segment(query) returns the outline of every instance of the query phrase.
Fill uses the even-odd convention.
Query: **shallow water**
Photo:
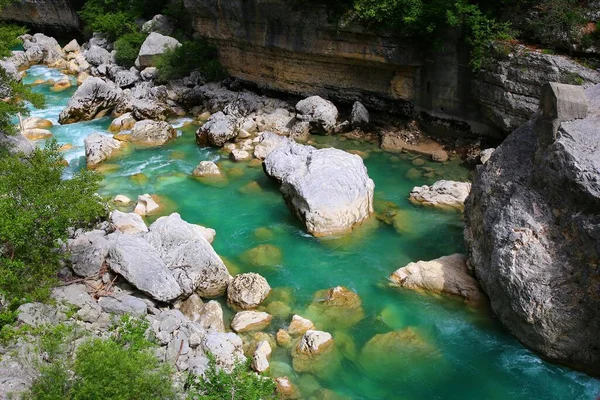
[[[397,211],[396,225],[388,225],[373,218],[349,235],[340,238],[321,240],[308,236],[287,208],[275,184],[266,178],[260,165],[230,162],[224,153],[214,149],[196,147],[194,140],[195,126],[182,127],[188,120],[172,120],[180,135],[177,140],[160,148],[130,148],[119,157],[105,162],[102,195],[124,194],[132,198],[144,193],[157,194],[165,205],[162,214],[178,211],[185,220],[217,229],[214,248],[226,261],[232,273],[255,271],[266,277],[274,290],[269,311],[284,303],[292,312],[313,318],[319,328],[331,331],[338,345],[326,368],[313,374],[296,374],[291,369],[288,351],[279,347],[272,356],[272,374],[290,376],[303,392],[303,398],[309,398],[316,388],[323,387],[354,399],[593,399],[600,393],[600,382],[585,375],[546,363],[516,342],[485,310],[472,310],[457,300],[428,296],[387,287],[386,279],[394,270],[412,261],[428,259],[463,251],[462,222],[459,214],[426,209],[409,204],[407,197],[412,186],[431,183],[442,178],[464,180],[469,173],[455,163],[412,166],[414,156],[385,154],[370,144],[332,138],[313,138],[319,146],[334,146],[349,150],[360,150],[369,156],[364,160],[376,185],[376,209],[380,212],[391,207]],[[365,315],[356,323],[352,314],[334,322],[325,314],[309,306],[316,291],[345,285],[360,294]],[[60,143],[74,146],[64,154],[70,165],[67,174],[85,166],[82,140],[93,131],[105,132],[111,120],[107,119],[50,128]],[[59,93],[50,92],[48,85],[37,85],[34,90],[46,94],[47,109],[32,111],[32,115],[55,121],[75,88]],[[410,328],[418,339],[384,345],[365,345],[373,336]],[[216,161],[226,177],[216,180],[203,180],[191,177],[192,170],[202,160]],[[42,67],[35,67],[28,71],[26,82],[60,78],[60,72]],[[275,318],[268,331],[274,333],[289,323],[289,318]],[[268,256],[246,252],[265,244]],[[414,169],[428,174],[416,178]]]

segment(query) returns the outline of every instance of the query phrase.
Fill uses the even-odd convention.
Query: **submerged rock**
[[[594,86],[585,93],[581,87],[554,84],[545,86],[541,110],[531,121],[511,134],[495,151],[486,164],[478,168],[465,209],[465,239],[470,258],[469,263],[489,298],[492,309],[505,326],[523,343],[549,359],[596,375],[600,375],[600,348],[598,340],[600,329],[600,298],[598,294],[600,275],[598,264],[600,257],[600,152],[596,144],[600,142],[600,86]],[[585,98],[589,97],[589,110]]]
[[[442,257],[431,261],[420,261],[415,263],[411,263],[395,271],[390,277],[392,284],[405,288],[436,293],[442,293],[461,297],[468,301],[475,303],[485,302],[485,297],[477,282],[468,272],[466,263],[467,257],[461,254],[454,254],[454,255]]]
[[[342,286],[338,286],[327,290],[317,291],[311,304],[308,308],[308,315],[313,321],[317,321],[321,327],[321,325],[332,328],[349,327],[354,325],[364,318],[364,310],[362,307],[362,302],[358,294]]]
[[[330,134],[333,133],[336,125],[339,113],[336,107],[333,103],[318,96],[312,96],[300,101],[296,104],[297,116],[298,120],[309,122],[312,128],[319,131],[323,131]]]
[[[236,276],[230,283],[227,289],[227,300],[229,305],[236,310],[244,310],[256,308],[266,299],[271,290],[269,285],[265,278],[255,273],[244,273]]]
[[[272,268],[280,264],[282,259],[283,254],[281,250],[277,247],[273,245],[269,244],[264,244],[258,246],[243,253],[242,258],[247,262],[253,266],[261,268]]]
[[[264,167],[266,173],[281,183],[280,190],[299,218],[305,225],[308,232],[316,236],[324,236],[337,234],[349,231],[352,227],[368,218],[373,211],[373,200],[374,184],[367,174],[367,170],[361,158],[343,151],[331,148],[318,150],[310,146],[301,145],[291,142],[272,151],[265,160]]]
[[[59,119],[59,123],[66,124],[90,120],[106,115],[114,109],[122,98],[122,90],[110,81],[105,81],[96,77],[90,77],[80,86],[68,102],[67,106],[60,114]]]
[[[199,177],[212,176],[220,176],[221,173],[218,167],[214,162],[208,161],[201,161],[198,165],[193,172],[193,176]]]
[[[471,184],[467,182],[456,182],[443,180],[435,183],[431,186],[414,187],[410,194],[410,200],[414,203],[444,209],[452,209],[463,210],[464,206],[464,202],[468,195],[471,189]]]

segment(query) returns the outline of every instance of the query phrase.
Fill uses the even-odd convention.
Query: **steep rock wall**
[[[11,21],[16,21],[27,24],[36,28],[59,33],[62,32],[73,32],[79,30],[80,26],[80,20],[75,10],[82,4],[82,0],[19,0],[2,10],[0,14],[0,20]]]

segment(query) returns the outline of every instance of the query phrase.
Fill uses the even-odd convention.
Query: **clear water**
[[[393,205],[400,211],[396,227],[372,219],[350,235],[336,239],[320,240],[307,235],[289,211],[275,185],[265,177],[260,165],[230,162],[224,153],[214,149],[197,147],[194,142],[194,126],[183,127],[187,119],[172,121],[180,135],[177,140],[160,148],[131,148],[118,158],[106,161],[102,170],[105,175],[102,194],[109,196],[124,194],[132,198],[144,193],[157,194],[165,206],[161,213],[179,212],[185,220],[217,229],[214,248],[226,261],[232,273],[255,271],[266,277],[275,290],[272,301],[280,300],[294,312],[315,319],[317,327],[331,331],[337,343],[335,354],[324,369],[313,374],[295,374],[288,365],[291,359],[287,350],[278,347],[272,357],[272,374],[290,376],[308,399],[315,388],[322,387],[353,399],[594,399],[600,394],[600,382],[585,375],[546,363],[516,342],[491,316],[487,310],[474,310],[455,300],[388,288],[386,279],[394,270],[412,261],[428,259],[463,251],[462,222],[459,214],[424,209],[410,204],[406,197],[413,186],[432,182],[441,178],[466,179],[468,172],[456,164],[424,164],[429,177],[406,178],[408,171],[414,168],[411,156],[396,156],[380,152],[371,144],[328,138],[315,138],[319,145],[364,151],[369,156],[364,160],[376,185],[376,208],[380,211]],[[352,316],[336,321],[308,308],[316,291],[339,285],[346,286],[360,294],[365,316],[354,325],[348,326]],[[70,164],[68,174],[84,166],[83,139],[94,131],[104,132],[110,123],[110,118],[51,128],[60,143],[74,146],[64,154]],[[46,110],[32,110],[32,115],[55,121],[75,88],[59,93],[50,92],[48,85],[37,85],[35,90],[45,94],[48,102]],[[418,342],[403,342],[381,347],[364,345],[375,335],[410,328],[419,336]],[[191,177],[192,170],[202,160],[216,161],[225,175],[224,179],[206,181]],[[28,71],[26,82],[60,77],[60,72],[42,67],[35,67]],[[246,252],[260,245],[276,246],[279,252],[269,247],[269,258],[257,259]],[[288,324],[290,319],[276,318],[268,330],[272,333]]]

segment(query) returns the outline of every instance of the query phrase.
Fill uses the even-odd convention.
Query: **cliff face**
[[[71,32],[79,30],[80,26],[80,21],[75,9],[83,1],[73,0],[19,0],[2,10],[0,14],[0,20],[11,21],[16,21],[27,24],[39,29],[48,30],[55,32]]]
[[[372,108],[412,115],[414,111],[425,110],[431,115],[470,121],[481,130],[488,129],[477,125],[478,114],[469,94],[469,69],[465,66],[466,54],[458,47],[457,32],[450,32],[442,49],[433,56],[413,40],[382,33],[374,34],[357,25],[342,27],[328,21],[326,8],[315,5],[294,9],[294,5],[282,0],[185,0],[185,7],[192,13],[196,32],[219,46],[221,60],[233,76],[257,84],[262,87],[305,96],[316,94],[340,101],[349,102],[359,99]]]
[[[564,85],[544,88],[542,109],[535,118],[509,136],[486,164],[479,169],[473,183],[471,193],[465,204],[465,237],[471,264],[484,290],[489,296],[493,310],[508,329],[522,342],[547,358],[596,375],[600,374],[600,247],[600,114],[600,85],[586,91],[590,101],[587,118],[584,89]]]

